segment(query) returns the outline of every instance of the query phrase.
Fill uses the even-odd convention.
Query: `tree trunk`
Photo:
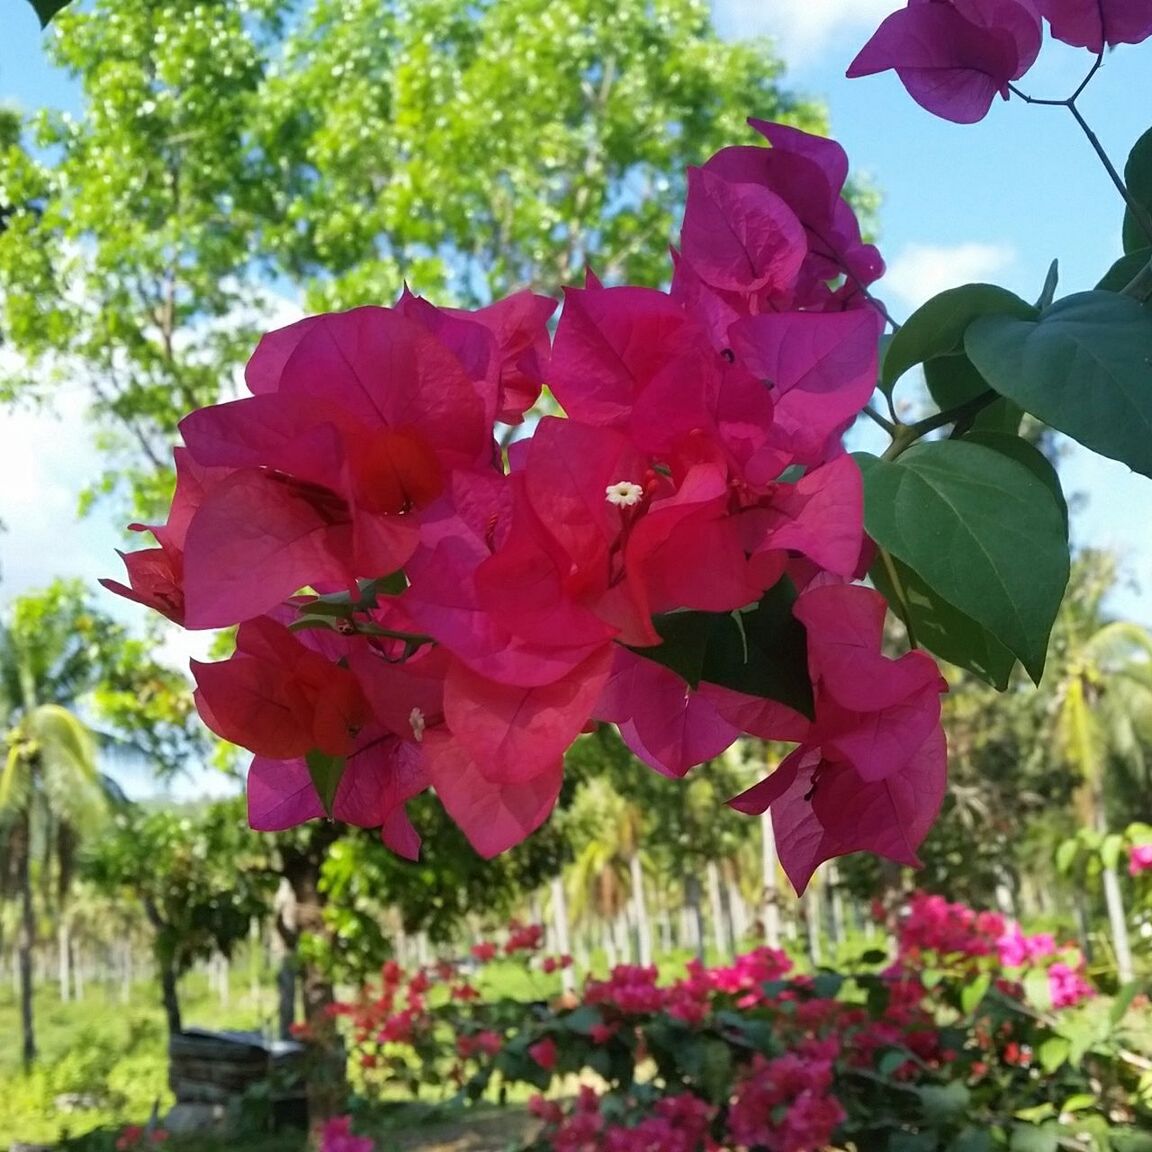
[[[146,916],[155,934],[155,945],[154,952],[161,985],[162,1001],[170,1038],[179,1035],[182,1031],[182,1021],[178,991],[178,975],[176,961],[164,939],[163,934],[167,926],[155,904],[150,898],[146,898],[143,903]]]
[[[632,895],[633,913],[636,925],[638,948],[638,963],[645,968],[653,963],[652,927],[647,908],[643,871],[639,854],[633,853],[629,861]]]
[[[18,958],[22,1045],[22,1061],[25,1072],[29,1071],[35,1061],[37,1053],[35,1037],[33,1005],[33,951],[35,944],[35,918],[30,863],[30,824],[27,811],[20,813],[10,841],[15,861],[15,872],[21,900],[21,915],[18,942]]]
[[[701,900],[701,887],[698,877],[693,873],[687,876],[684,881],[685,901],[689,927],[698,960],[702,963],[705,961],[705,938]]]
[[[162,1000],[170,1038],[182,1033],[182,1018],[178,993],[178,979],[174,962],[171,958],[157,956],[161,986]]]
[[[330,1010],[336,999],[331,977],[324,966],[312,958],[299,965],[308,1048],[308,1070],[306,1088],[310,1133],[309,1148],[320,1148],[322,1128],[327,1121],[343,1112],[348,1090],[346,1056]],[[283,848],[283,873],[295,896],[298,932],[322,939],[329,934],[323,915],[323,898],[319,888],[321,865],[328,848],[340,833],[331,825],[313,825],[309,844],[303,849]]]
[[[299,935],[296,898],[292,886],[286,878],[282,877],[274,901],[274,939],[278,961],[276,978],[278,1003],[277,1014],[278,1037],[283,1041],[291,1038],[292,1028],[296,1021],[296,1006],[298,986],[297,959],[297,950]]]
[[[1114,868],[1103,867],[1102,876],[1107,913],[1116,959],[1118,979],[1122,985],[1131,982],[1134,977],[1132,956],[1124,906],[1118,878]]]
[[[570,923],[562,877],[559,873],[550,880],[550,893],[553,930],[558,953],[571,956]],[[567,994],[574,994],[576,985],[574,968],[570,966],[561,970],[562,990]]]
[[[727,960],[731,955],[730,936],[722,902],[720,875],[718,864],[714,860],[707,863],[706,871],[713,939],[718,958]]]
[[[771,948],[779,949],[781,945],[780,895],[778,877],[778,857],[770,809],[766,809],[761,817],[763,892],[763,922],[765,943]]]
[[[62,1003],[68,1003],[71,999],[72,983],[70,978],[71,968],[71,941],[68,921],[65,908],[60,908],[57,925],[57,952],[59,995]]]

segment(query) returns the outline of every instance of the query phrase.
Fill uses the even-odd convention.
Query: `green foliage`
[[[72,0],[29,0],[39,19],[42,27],[46,27],[55,15],[70,4]]]
[[[168,811],[143,812],[132,807],[117,814],[114,828],[90,848],[84,863],[84,873],[98,888],[113,895],[126,896],[143,904],[154,935],[156,958],[179,974],[188,971],[194,962],[218,952],[227,955],[247,936],[252,918],[264,916],[275,886],[273,874],[263,866],[266,843],[248,829],[239,803],[217,803],[195,817]]]
[[[1132,254],[1146,247],[1152,240],[1147,228],[1147,221],[1152,218],[1152,128],[1140,137],[1132,148],[1125,166],[1124,178],[1130,197],[1146,214],[1143,222],[1137,219],[1131,208],[1126,209],[1123,223],[1122,236],[1125,253]]]
[[[912,569],[936,594],[1014,653],[1037,682],[1043,670],[1049,633],[1068,579],[1067,527],[1048,487],[1028,467],[983,445],[958,441],[917,444],[891,462],[857,454],[865,480],[865,520],[867,531],[877,544]],[[959,663],[976,670],[988,646],[978,634],[969,640],[948,635]],[[927,615],[927,605],[918,605],[917,611]]]
[[[64,377],[88,390],[110,468],[87,495],[129,494],[138,519],[151,520],[170,494],[169,451],[184,413],[220,399],[287,294],[315,308],[391,302],[405,282],[444,301],[475,302],[527,284],[554,292],[592,266],[606,279],[654,284],[666,274],[666,251],[684,195],[685,167],[745,135],[748,110],[814,130],[824,126],[823,111],[778,89],[779,63],[765,44],[721,40],[702,0],[584,0],[559,6],[535,0],[423,0],[414,4],[360,0],[265,0],[193,5],[181,0],[99,0],[62,15],[48,52],[84,86],[83,116],[44,115],[33,122],[29,145],[0,149],[0,185],[12,207],[0,244],[1,330],[31,368],[0,382],[0,395],[47,398]]]
[[[1029,413],[1102,455],[1119,460],[1147,476],[1152,474],[1152,316],[1140,303],[1115,292],[1097,291],[1076,294],[1057,301],[1034,320],[1002,316],[982,316],[965,332],[965,350],[983,376],[997,392],[1020,404]]]

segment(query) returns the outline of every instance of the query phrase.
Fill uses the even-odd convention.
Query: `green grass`
[[[38,987],[34,1005],[39,1062],[28,1076],[22,1070],[18,1003],[9,984],[0,989],[0,1035],[8,1041],[0,1046],[0,1150],[13,1141],[50,1143],[98,1129],[144,1121],[157,1101],[163,1113],[173,1102],[167,1086],[167,1036],[158,986],[151,982],[135,985],[128,1003],[122,1001],[119,987],[90,986],[83,1001],[61,1003],[54,986]],[[228,1007],[223,1007],[203,976],[194,973],[181,983],[181,1000],[185,1025],[214,1028],[259,1029],[268,1025],[274,1004],[273,988],[261,988],[254,1000],[245,986],[234,983]],[[64,1113],[56,1107],[57,1097],[73,1093],[99,1097],[100,1107]]]

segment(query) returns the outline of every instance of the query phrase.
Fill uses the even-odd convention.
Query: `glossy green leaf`
[[[941,412],[953,409],[990,390],[990,386],[979,373],[966,355],[961,353],[933,358],[924,364],[925,381],[930,394]],[[1024,411],[1013,402],[1001,396],[975,414],[971,421],[971,427],[1015,434],[1019,428]]]
[[[306,761],[310,776],[326,813],[331,816],[335,798],[346,764],[345,757],[331,756],[313,749],[306,754]]]
[[[29,0],[39,19],[42,28],[46,27],[55,15],[70,4],[72,0]]]
[[[1126,186],[1131,197],[1144,211],[1145,217],[1143,226],[1130,209],[1125,210],[1122,233],[1124,250],[1127,254],[1152,243],[1152,237],[1147,230],[1152,223],[1152,128],[1137,140],[1126,162],[1124,176]]]
[[[882,553],[873,564],[869,574],[874,585],[884,596],[893,612],[905,625],[916,642],[943,660],[970,671],[1002,692],[1008,685],[1017,659],[992,633],[958,610],[926,584],[911,568],[896,557]]]
[[[943,1086],[927,1085],[920,1087],[918,1091],[925,1116],[931,1123],[939,1123],[964,1115],[970,1103],[971,1093],[962,1081],[957,1080]]]
[[[738,622],[731,613],[684,612],[657,617],[654,622],[665,643],[636,650],[640,655],[670,668],[693,686],[705,680],[752,695],[773,699],[811,717],[813,706],[804,628],[790,612],[797,592],[786,576],[767,592],[753,611],[740,613]]]
[[[1019,436],[975,427],[971,432],[965,434],[963,438],[966,442],[981,444],[1013,459],[1027,467],[1050,491],[1061,512],[1066,528],[1068,524],[1068,510],[1066,500],[1057,470],[1043,453],[1032,444]]]
[[[1123,848],[1123,838],[1117,832],[1105,836],[1100,848],[1100,857],[1105,868],[1113,871],[1117,868],[1121,852]]]
[[[968,1127],[961,1131],[948,1147],[948,1152],[991,1152],[994,1147],[993,1139],[987,1128]]]
[[[1048,637],[1068,579],[1069,557],[1063,517],[1048,487],[1025,465],[985,446],[960,440],[917,444],[890,463],[862,454],[856,455],[864,476],[866,529],[875,542],[913,570],[938,596],[995,636],[1001,644],[1016,655],[1034,680],[1039,681],[1046,657]]]
[[[1152,259],[1152,246],[1146,245],[1126,254],[1118,259],[1096,285],[1097,289],[1115,292],[1122,292],[1136,276]]]
[[[1063,298],[1033,321],[1006,316],[983,317],[975,322],[965,334],[965,349],[980,373],[1000,392],[1044,422],[1100,454],[1122,461],[1135,470],[1152,477],[1152,312],[1126,296],[1099,290]]]
[[[1050,306],[1054,299],[1059,280],[1059,271],[1058,260],[1054,259],[1051,263],[1039,298],[1036,304],[1037,308],[1042,309]]]
[[[989,284],[967,284],[938,294],[916,310],[894,335],[886,351],[882,372],[882,387],[890,389],[901,376],[912,367],[936,357],[954,354],[962,350],[965,330],[976,318],[995,315],[1006,315],[1027,319],[1034,318],[1038,313],[1037,309],[1005,289]]]

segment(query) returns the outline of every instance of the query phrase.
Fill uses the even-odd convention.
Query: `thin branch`
[[[895,434],[896,430],[896,423],[887,419],[882,415],[869,403],[862,411],[863,414],[883,429],[891,436]],[[896,418],[894,412],[892,417]]]

